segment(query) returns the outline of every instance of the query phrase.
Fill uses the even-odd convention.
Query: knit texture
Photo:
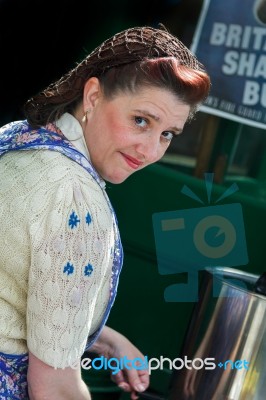
[[[47,364],[57,368],[63,368],[71,365],[81,356],[84,351],[88,335],[92,334],[100,324],[108,302],[113,255],[114,236],[112,215],[101,188],[95,181],[82,167],[60,153],[45,150],[15,151],[2,156],[0,164],[0,219],[1,223],[0,272],[0,352],[12,354],[22,354],[29,350],[37,357]]]

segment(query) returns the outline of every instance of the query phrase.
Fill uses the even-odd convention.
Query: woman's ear
[[[95,77],[90,77],[86,82],[84,86],[83,93],[83,100],[84,112],[89,109],[93,109],[97,103],[101,95],[102,91],[101,92],[101,87],[99,79]]]

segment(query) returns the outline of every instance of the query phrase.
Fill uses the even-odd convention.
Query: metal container
[[[205,270],[199,296],[199,300],[194,309],[180,358],[173,363],[174,370],[170,387],[170,400],[266,400],[266,296],[255,294],[254,285],[259,276],[230,268],[210,268]],[[185,360],[185,365],[180,369]]]

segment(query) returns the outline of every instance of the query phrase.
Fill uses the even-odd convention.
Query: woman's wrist
[[[89,351],[97,354],[102,355],[108,358],[112,356],[114,348],[119,342],[123,337],[121,334],[111,328],[107,326],[104,326],[99,336],[92,346],[89,349]]]

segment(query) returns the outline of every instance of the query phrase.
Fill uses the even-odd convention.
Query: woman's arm
[[[80,367],[75,369],[70,367],[63,369],[56,369],[44,363],[36,357],[30,352],[29,353],[28,382],[29,399],[32,400],[92,400],[88,389],[86,385],[82,380]]]

